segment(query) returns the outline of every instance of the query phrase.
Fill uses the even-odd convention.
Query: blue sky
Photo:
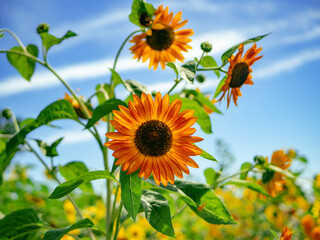
[[[231,46],[248,38],[271,32],[273,33],[258,43],[263,49],[262,53],[264,57],[253,65],[253,86],[245,86],[241,89],[243,96],[238,99],[238,108],[232,105],[227,111],[225,103],[220,104],[223,115],[211,114],[214,134],[208,135],[198,130],[196,134],[206,139],[198,145],[214,155],[218,151],[214,147],[215,139],[221,138],[228,143],[237,160],[233,168],[238,167],[243,161],[251,161],[255,155],[271,156],[273,150],[295,148],[310,160],[305,178],[311,178],[320,168],[319,158],[320,154],[320,111],[319,79],[320,53],[320,4],[319,0],[295,1],[249,1],[172,0],[174,1],[149,1],[156,6],[163,4],[175,13],[183,11],[183,19],[190,20],[185,28],[192,28],[195,33],[192,37],[192,50],[184,56],[188,60],[201,55],[199,46],[202,41],[209,41],[214,45],[212,54],[218,61],[221,54]],[[112,67],[114,57],[124,38],[131,32],[137,29],[128,19],[131,8],[131,1],[104,1],[98,0],[93,2],[65,0],[66,1],[0,0],[0,28],[9,28],[19,35],[24,44],[34,43],[40,46],[40,39],[34,31],[41,22],[46,22],[51,26],[50,33],[61,37],[68,29],[76,32],[79,36],[68,40],[50,50],[48,57],[51,64],[64,79],[75,89],[79,89],[79,95],[90,96],[98,83],[108,82],[110,77],[108,68]],[[5,54],[0,54],[0,108],[9,107],[21,118],[34,117],[48,104],[64,96],[65,90],[54,76],[38,65],[30,83],[24,80],[7,61]],[[82,126],[75,126],[71,121],[56,121],[62,129],[53,129],[43,127],[33,132],[29,137],[40,138],[48,142],[66,136],[59,149],[60,155],[56,160],[56,164],[63,164],[73,160],[84,160],[91,169],[103,169],[102,158],[97,145],[87,132],[82,131]],[[160,90],[163,94],[171,87],[174,74],[170,69],[153,71],[148,69],[148,64],[138,63],[131,56],[128,44],[121,55],[117,69],[124,79],[135,79],[148,86],[149,90]],[[202,171],[209,166],[217,168],[218,164],[196,157],[200,170],[190,170],[196,179],[203,180]],[[208,73],[206,83],[199,88],[205,91],[214,91],[218,81],[213,73]],[[0,49],[9,49],[17,44],[7,35],[0,40]],[[15,161],[30,163],[36,163],[36,158],[27,153],[16,157]],[[118,97],[124,99],[124,91],[119,86]],[[104,126],[100,126],[101,135],[105,132]]]

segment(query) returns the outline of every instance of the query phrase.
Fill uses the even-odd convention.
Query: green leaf
[[[248,171],[243,172],[240,174],[240,178],[241,180],[245,180],[248,174],[248,172],[252,165],[250,162],[246,162],[242,164],[241,167],[241,171],[248,170]]]
[[[25,56],[19,54],[7,52],[7,58],[11,64],[11,65],[15,67],[22,76],[24,78],[29,81],[30,81],[35,69],[35,61]],[[27,49],[28,53],[35,57],[38,57],[38,49],[36,45],[28,45],[26,49]],[[20,47],[14,47],[10,50],[13,51],[24,52],[22,48]]]
[[[98,84],[96,87],[96,94],[99,104],[101,104],[105,102],[105,101],[109,99],[109,95],[110,91],[111,88],[109,84]]]
[[[57,240],[61,239],[64,235],[73,230],[83,228],[90,228],[94,226],[94,225],[91,220],[90,220],[86,218],[84,219],[82,219],[70,226],[66,228],[60,229],[51,230],[47,231],[42,240]]]
[[[180,75],[182,79],[192,84],[194,83],[194,80],[196,72],[196,61],[193,60],[193,61],[186,62],[186,63],[181,66],[180,66],[175,63],[167,63],[166,65],[172,68],[175,72],[175,73]]]
[[[71,31],[68,31],[63,37],[59,38],[56,37],[46,32],[40,34],[42,41],[43,45],[47,51],[53,46],[61,43],[62,41],[71,37],[73,37],[77,36],[77,34]]]
[[[147,87],[138,82],[134,80],[126,80],[125,79],[124,84],[127,90],[133,94],[135,94],[139,97],[141,96],[142,92],[149,94],[150,93]]]
[[[212,56],[204,56],[201,61],[200,64],[202,67],[207,68],[216,67],[218,66],[215,60]],[[218,70],[214,70],[214,71],[218,78],[220,78],[220,71]]]
[[[261,40],[262,39],[272,33],[268,33],[268,34],[263,35],[252,38],[249,39],[240,43],[235,45],[222,54],[221,59],[223,64],[224,63],[228,61],[228,60],[234,52],[238,49],[241,44],[246,45],[250,43],[254,43]]]
[[[84,173],[90,172],[86,166],[83,162],[71,162],[62,167],[59,167],[59,171],[64,178],[68,181],[73,179]],[[82,190],[89,193],[93,193],[94,192],[93,189],[92,184],[89,182],[82,184],[78,187]]]
[[[219,173],[218,175],[215,170],[211,168],[208,168],[204,170],[204,175],[206,179],[207,184],[212,185],[217,181],[215,180],[219,177]]]
[[[181,98],[176,94],[170,96],[170,102],[174,101],[176,99],[180,99],[182,102],[181,112],[182,111],[187,109],[195,111],[194,116],[197,117],[197,122],[200,126],[202,130],[206,133],[212,133],[211,125],[211,121],[209,116],[199,104],[195,101],[191,99],[187,98]]]
[[[200,92],[193,90],[186,89],[182,91],[184,92],[188,95],[193,95],[196,101],[198,101],[202,106],[205,105],[209,108],[214,112],[221,113],[221,111],[206,97]]]
[[[224,185],[234,185],[240,187],[245,187],[257,192],[266,196],[270,196],[264,189],[262,186],[256,183],[247,181],[245,180],[238,180],[234,179],[236,180],[231,180],[223,184]]]
[[[94,110],[92,114],[92,116],[89,120],[86,126],[87,129],[91,127],[102,118],[110,113],[114,110],[119,110],[119,105],[128,106],[124,102],[118,99],[112,98],[97,106]]]
[[[21,128],[27,125],[35,120],[36,119],[30,118],[26,118],[28,119],[25,119],[19,124],[20,128]]]
[[[193,182],[176,180],[174,185],[181,190],[187,196],[181,196],[181,197],[195,213],[206,221],[213,224],[232,224],[236,223],[232,216],[229,213],[222,202],[215,194],[210,188],[207,184],[201,184]]]
[[[29,208],[27,209],[21,209],[10,213],[0,220],[0,238],[4,238],[6,237],[10,239],[14,238],[15,239],[22,240],[26,239],[31,236],[33,236],[35,232],[39,230],[44,227],[40,224],[40,219],[39,219],[35,210]]]
[[[133,0],[132,7],[132,11],[130,15],[129,16],[129,20],[133,23],[140,27],[144,27],[140,24],[140,16],[143,14],[147,13],[150,18],[152,19],[156,9],[154,8],[152,4],[148,3],[143,2],[145,1],[137,0]]]
[[[218,161],[211,155],[202,149],[202,153],[199,155],[204,158],[218,163]]]
[[[175,235],[174,230],[172,225],[170,209],[168,204],[168,200],[162,196],[162,195],[156,192],[148,190],[143,190],[141,199],[141,203],[143,207],[145,212],[145,216],[147,220],[154,229],[166,235],[171,237],[175,237]]]
[[[218,85],[214,94],[214,97],[212,98],[216,98],[221,92],[221,89],[223,85],[224,85],[227,78],[227,76],[223,77],[225,78],[222,78]]]
[[[288,171],[274,165],[270,164],[266,166],[266,168],[282,174],[289,178],[293,179],[296,177],[293,174]]]
[[[135,172],[130,174],[125,174],[127,173],[121,170],[120,171],[121,195],[122,202],[124,206],[128,213],[132,218],[135,222],[135,219],[139,209],[141,200],[142,190],[141,186],[142,180],[138,175],[138,171]]]
[[[109,68],[112,74],[112,77],[113,87],[115,87],[120,84],[124,84],[124,82],[118,73],[114,70],[110,68]]]
[[[58,145],[63,139],[63,137],[57,140],[50,145],[49,145],[45,142],[41,140],[37,140],[36,138],[36,141],[41,150],[41,151],[45,156],[50,157],[54,157],[58,156],[58,153],[56,149]]]
[[[109,171],[105,170],[101,170],[99,171],[95,171],[84,173],[77,177],[73,179],[63,183],[56,187],[52,193],[49,197],[51,199],[55,199],[63,197],[71,192],[75,189],[82,184],[95,180],[100,179],[109,179],[114,181],[118,183],[116,179]]]

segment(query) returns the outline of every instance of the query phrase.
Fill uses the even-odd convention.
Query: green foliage
[[[56,37],[52,35],[47,32],[40,33],[41,39],[42,39],[42,43],[45,48],[46,52],[47,51],[53,46],[59,44],[64,40],[69,38],[77,36],[77,34],[71,31],[68,31],[63,37],[59,38]]]
[[[142,93],[143,92],[147,94],[149,94],[150,93],[147,87],[142,84],[141,83],[134,80],[126,80],[125,79],[124,84],[126,88],[131,94],[135,94],[140,97]]]
[[[245,172],[243,172],[240,174],[240,178],[241,180],[245,180],[248,174],[248,172],[251,167],[252,167],[252,164],[249,162],[244,162],[241,166],[241,171],[243,171]],[[247,171],[244,170],[249,170]]]
[[[235,45],[222,54],[221,59],[223,64],[224,63],[228,61],[228,60],[234,52],[238,49],[241,44],[246,45],[250,43],[254,43],[261,40],[262,39],[270,34],[270,33],[263,35],[252,38],[249,39],[240,43]]]
[[[83,162],[71,162],[65,165],[66,166],[59,167],[59,171],[64,178],[68,181],[73,179],[84,173],[90,172],[86,166]],[[93,189],[91,182],[87,182],[82,184],[78,187],[82,190],[89,193],[93,193],[94,192]]]
[[[270,196],[263,188],[262,186],[256,183],[247,181],[245,180],[241,180],[233,179],[235,180],[231,180],[223,184],[226,185],[235,185],[239,187],[245,187],[257,192],[266,196]]]
[[[143,179],[138,176],[138,171],[134,172],[135,173],[128,174],[120,169],[120,172],[121,195],[122,202],[129,215],[131,216],[134,221],[139,210],[141,200],[142,190],[141,186],[142,180]]]
[[[145,1],[137,0],[133,0],[132,7],[132,11],[130,15],[129,16],[129,20],[133,23],[140,27],[145,27],[141,25],[141,23],[140,19],[143,14],[147,13],[147,15],[151,18],[152,18],[154,14],[156,9],[154,8],[152,4],[148,3],[143,2]]]
[[[201,61],[200,64],[202,67],[207,68],[218,67],[218,66],[215,60],[212,56],[204,56]],[[220,78],[220,71],[218,70],[214,70],[214,71],[218,78]]]
[[[64,235],[73,230],[83,228],[89,228],[93,227],[93,225],[92,221],[86,218],[80,220],[74,224],[66,228],[60,229],[51,230],[47,231],[43,238],[43,240],[57,240],[61,239]]]
[[[207,152],[202,149],[202,153],[199,155],[204,158],[218,163],[218,161],[211,155]]]
[[[0,238],[7,238],[11,239],[13,238],[19,240],[31,239],[34,234],[43,227],[40,223],[40,219],[38,218],[37,214],[34,209],[29,208],[27,209],[21,209],[13,212],[7,215],[2,219],[0,221]]]
[[[148,190],[143,190],[142,192],[141,203],[144,209],[146,218],[152,227],[158,231],[168,236],[175,237],[174,229],[173,228],[171,218],[170,209],[168,204],[168,200],[165,198],[160,194],[156,192]]]
[[[124,82],[118,73],[114,70],[110,68],[110,70],[112,74],[112,78],[113,86],[115,87],[120,84],[124,84]]]
[[[114,110],[119,110],[119,105],[126,106],[128,105],[122,101],[122,100],[117,99],[113,98],[108,100],[107,100],[101,104],[96,107],[93,112],[91,119],[90,118],[86,126],[87,129],[91,127],[102,118],[110,113]]]
[[[214,169],[210,168],[208,168],[204,170],[204,175],[206,179],[207,184],[212,185],[210,186],[214,185],[214,184],[220,175],[220,173],[217,173]]]
[[[223,85],[224,85],[227,78],[227,76],[223,77],[225,78],[222,78],[218,85],[214,94],[214,97],[212,98],[216,98],[221,92],[221,89]]]
[[[293,174],[288,171],[274,165],[270,164],[269,164],[265,166],[267,169],[280,173],[289,178],[294,179],[296,178]]]
[[[195,111],[194,116],[197,117],[197,122],[200,126],[202,130],[206,133],[212,133],[211,125],[211,121],[209,116],[199,104],[193,100],[188,98],[184,98],[178,97],[180,96],[176,94],[170,96],[170,100],[171,102],[175,100],[176,99],[180,99],[182,102],[181,112],[182,111],[187,109]]]
[[[35,61],[23,55],[11,52],[8,52],[7,55],[8,60],[11,64],[11,65],[15,67],[21,75],[24,78],[29,81],[30,81],[35,69]],[[25,54],[29,54],[35,57],[39,56],[38,55],[38,50],[37,46],[31,44],[26,47],[27,53]],[[19,46],[11,48],[11,51],[24,52],[24,50]]]
[[[82,184],[95,180],[100,179],[109,179],[114,181],[118,183],[117,179],[108,171],[106,170],[102,170],[98,171],[86,172],[73,179],[63,183],[56,187],[52,193],[49,197],[51,199],[55,199],[60,198],[65,196],[71,192]]]
[[[98,84],[96,87],[96,94],[99,104],[101,104],[105,102],[105,101],[109,99],[109,95],[110,91],[111,88],[109,84]]]
[[[194,80],[196,72],[196,61],[189,61],[180,66],[175,63],[171,62],[172,63],[167,63],[166,65],[174,70],[177,76],[180,75],[181,78],[188,82],[192,84],[194,84]]]
[[[59,144],[63,139],[63,137],[55,141],[50,145],[49,145],[45,142],[41,140],[36,140],[43,154],[48,157],[54,157],[58,156],[58,153],[56,149]]]

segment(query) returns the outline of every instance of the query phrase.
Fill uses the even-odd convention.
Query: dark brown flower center
[[[152,35],[146,37],[147,43],[152,49],[160,51],[168,49],[172,44],[174,42],[175,36],[173,29],[171,27],[167,27],[165,28],[160,30],[154,29],[152,29]]]
[[[232,72],[231,81],[229,85],[232,88],[236,88],[241,87],[246,80],[249,74],[249,67],[247,63],[241,62],[242,63],[237,63],[234,68]]]
[[[144,12],[146,13],[142,13],[140,16],[139,21],[141,25],[146,27],[150,25],[151,21],[151,19],[149,15],[147,14],[149,13]]]
[[[137,130],[135,134],[134,142],[138,149],[141,153],[147,156],[159,156],[164,155],[170,150],[172,143],[172,133],[169,127],[164,123],[160,121],[156,120],[150,120],[143,123]]]

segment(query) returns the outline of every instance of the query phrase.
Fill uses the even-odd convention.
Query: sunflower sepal
[[[267,33],[269,34],[266,34],[254,37],[237,44],[230,48],[222,54],[221,59],[222,63],[224,64],[228,62],[228,60],[232,55],[238,49],[241,44],[246,45],[252,43],[258,42],[259,41],[270,34],[272,33]]]

